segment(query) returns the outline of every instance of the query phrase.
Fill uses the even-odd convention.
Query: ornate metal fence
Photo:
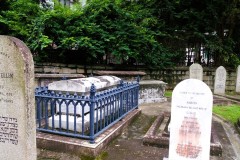
[[[35,94],[36,104],[37,131],[41,131],[51,133],[68,136],[81,138],[90,140],[90,143],[94,143],[94,139],[100,134],[124,117],[128,113],[138,107],[139,80],[130,83],[122,82],[115,88],[99,92],[97,92],[93,83],[89,95],[79,95],[76,93],[66,93],[50,91],[47,87],[36,88]],[[77,114],[80,112],[81,114]]]

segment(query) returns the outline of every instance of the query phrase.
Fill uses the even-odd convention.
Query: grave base
[[[74,116],[61,115],[61,128],[63,129],[67,129],[67,125],[66,124],[68,118],[68,120],[69,125],[68,126],[70,131],[74,131]],[[59,121],[60,117],[59,115],[55,115],[51,117],[48,120],[49,127],[54,127],[51,125],[53,124],[55,125],[54,128],[60,128],[59,124],[60,120]],[[82,131],[82,117],[78,118],[76,118],[76,131],[81,133]],[[88,129],[90,125],[89,120],[89,116],[86,116],[86,118],[84,118],[84,127],[85,131],[88,130]],[[52,123],[53,122],[55,123]]]
[[[122,133],[123,129],[129,125],[135,117],[139,116],[141,112],[141,110],[137,109],[135,109],[120,121],[108,129],[96,138],[94,144],[89,144],[89,140],[85,140],[77,138],[74,138],[63,136],[51,134],[49,133],[37,132],[37,147],[40,148],[59,152],[63,152],[78,155],[78,156],[83,155],[88,155],[97,156],[111,141]]]
[[[161,114],[156,118],[156,119],[146,134],[143,139],[143,144],[145,145],[158,146],[156,147],[168,148],[169,146],[169,140],[170,134],[168,131],[168,127],[170,120],[170,114],[169,112],[165,112]],[[210,154],[213,156],[221,156],[222,154],[222,146],[216,133],[214,127],[216,125],[212,125],[211,139],[210,150]]]
[[[140,86],[139,95],[139,104],[154,103],[163,102],[167,101],[167,99],[165,96],[164,98],[165,90],[167,83],[166,83],[162,81],[156,80],[143,80],[139,82]]]

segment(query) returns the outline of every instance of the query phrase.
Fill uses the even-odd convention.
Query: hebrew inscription
[[[18,122],[17,118],[14,118],[10,117],[0,116],[0,143],[11,143],[9,144],[17,145],[18,143],[18,125],[17,121]]]

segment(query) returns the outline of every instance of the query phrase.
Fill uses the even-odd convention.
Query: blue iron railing
[[[124,117],[128,113],[138,107],[139,80],[129,83],[124,83],[123,81],[115,88],[99,92],[97,92],[93,83],[91,89],[89,95],[79,95],[76,93],[66,93],[50,91],[47,87],[40,87],[35,89],[36,108],[37,126],[37,130],[40,131],[62,135],[81,138],[90,140],[90,143],[94,143],[94,139],[100,134]]]

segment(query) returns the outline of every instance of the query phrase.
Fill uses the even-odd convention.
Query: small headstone
[[[169,160],[209,160],[210,156],[210,142],[211,132],[212,110],[213,98],[212,93],[209,87],[203,82],[199,80],[195,79],[188,79],[181,82],[177,85],[173,91],[172,97],[171,116],[170,137]]]
[[[195,63],[193,64],[189,67],[190,80],[191,79],[196,79],[203,80],[203,69],[201,65],[196,63]]]
[[[217,68],[215,75],[214,91],[214,94],[225,94],[226,80],[226,69],[222,66],[221,66]]]
[[[236,92],[240,92],[240,64],[237,69],[237,73],[236,86]]]
[[[140,84],[139,95],[138,104],[149,103],[164,102],[168,100],[166,99],[168,98],[164,97],[165,90],[167,83],[163,82],[164,81],[154,80],[143,80],[138,83]]]
[[[21,41],[13,37],[5,36],[0,35],[0,107],[1,105],[0,114],[0,160],[36,160],[37,156],[36,151],[36,132],[35,121],[34,88],[34,65],[32,57],[30,51],[25,44]]]

